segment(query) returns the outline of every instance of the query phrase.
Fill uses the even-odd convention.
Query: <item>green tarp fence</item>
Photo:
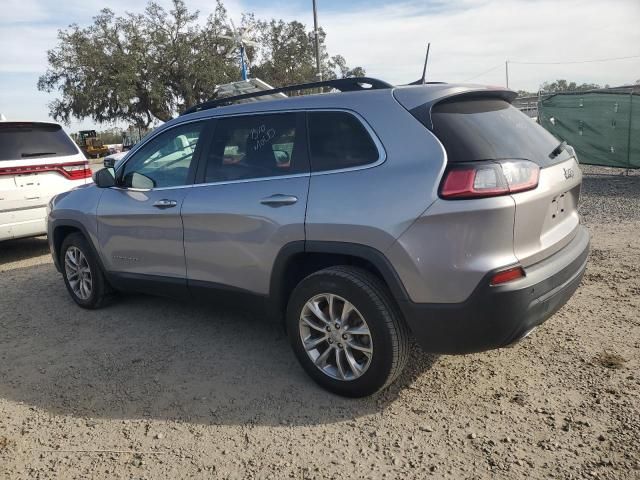
[[[623,90],[607,90],[583,92],[560,93],[541,99],[538,104],[538,120],[541,125],[557,137],[575,148],[580,162],[586,164],[627,168],[640,168],[640,88]]]

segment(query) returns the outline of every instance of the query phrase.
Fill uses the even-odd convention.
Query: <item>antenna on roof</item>
[[[427,48],[425,60],[421,79],[421,83],[424,84],[426,83],[426,71],[429,57],[430,43],[430,41],[427,46]]]

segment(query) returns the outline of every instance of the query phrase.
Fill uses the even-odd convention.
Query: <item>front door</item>
[[[186,288],[186,272],[183,243],[183,231],[180,213],[184,200],[193,183],[200,140],[206,122],[195,122],[174,127],[159,134],[140,149],[117,171],[117,187],[105,189],[97,210],[98,228],[98,237],[106,269],[125,278],[147,281],[156,280],[176,284]]]
[[[307,195],[309,184],[309,171],[303,113],[268,113],[233,117],[217,120],[210,145],[203,149],[203,156],[196,183],[185,200],[182,210],[188,282],[192,291],[202,291],[196,287],[222,286],[262,295],[268,294],[271,274],[275,259],[282,247],[292,242],[303,242],[305,237],[304,226]]]

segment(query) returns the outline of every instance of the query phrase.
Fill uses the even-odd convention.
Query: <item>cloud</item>
[[[0,28],[4,25],[13,23],[42,21],[46,20],[46,9],[42,2],[35,0],[3,0],[2,7],[2,16],[0,16]]]
[[[640,14],[640,3],[635,0],[611,0],[605,4],[598,0],[562,1],[490,0],[486,1],[452,1],[448,9],[420,13],[414,3],[395,4],[356,12],[341,13],[333,11],[320,15],[320,22],[328,33],[327,41],[330,51],[342,53],[351,64],[363,65],[371,76],[379,76],[395,84],[410,81],[420,77],[427,41],[432,43],[429,70],[431,80],[463,81],[496,66],[504,65],[505,60],[536,61],[562,61],[640,55],[640,30],[637,25]],[[533,66],[512,64],[510,70],[510,85],[515,88],[535,89],[545,80],[563,78],[599,83],[620,84],[640,78],[640,58],[603,64]],[[497,69],[474,80],[482,83],[505,84],[504,68]]]
[[[427,41],[432,43],[428,73],[431,80],[458,82],[471,79],[475,82],[501,85],[505,83],[504,61],[546,62],[640,55],[640,2],[633,0],[476,0],[376,2],[366,1],[334,2],[319,0],[319,21],[327,33],[327,42],[330,53],[343,55],[351,66],[364,66],[368,74],[395,83],[406,83],[420,77]],[[56,31],[74,22],[86,26],[105,4],[105,0],[67,0],[63,3],[41,0],[3,0],[3,15],[0,19],[0,51],[4,52],[0,66],[0,89],[3,73],[21,73],[42,74],[47,68],[46,51],[56,45]],[[615,62],[556,65],[525,65],[514,63],[510,65],[510,87],[517,89],[536,90],[543,81],[566,78],[574,81],[616,85],[640,79],[640,58]],[[241,12],[253,11],[259,19],[279,18],[299,20],[312,28],[311,2],[272,1],[267,4],[254,0],[226,0],[225,5],[234,19],[239,19]],[[107,5],[117,13],[143,10],[146,3],[127,0],[109,0]],[[213,0],[185,0],[190,8],[199,10],[205,19],[215,6]],[[33,97],[45,115],[46,107],[41,95]],[[35,84],[25,85],[20,87],[35,93]],[[160,0],[161,5],[170,6],[170,0]]]
[[[47,65],[47,50],[53,48],[56,42],[57,28],[48,26],[14,25],[10,26],[0,26],[0,51],[3,57],[0,66],[0,73],[5,72],[23,73],[34,72],[44,73]]]

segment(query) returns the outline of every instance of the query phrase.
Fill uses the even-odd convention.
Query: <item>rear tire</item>
[[[60,252],[60,263],[66,288],[74,301],[80,306],[87,309],[97,309],[103,306],[111,291],[98,261],[84,236],[79,233],[72,233],[63,240]]]
[[[294,351],[303,368],[319,385],[336,394],[348,397],[364,397],[384,389],[396,379],[406,365],[409,348],[409,334],[405,323],[384,284],[376,277],[363,269],[347,266],[335,266],[313,273],[301,281],[294,290],[288,303],[286,319],[288,335]]]

